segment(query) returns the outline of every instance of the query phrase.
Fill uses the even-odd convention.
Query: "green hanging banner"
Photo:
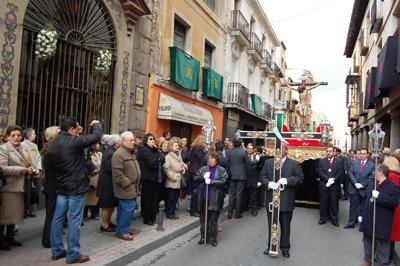
[[[252,103],[254,111],[257,115],[262,116],[263,116],[262,111],[262,102],[261,98],[260,98],[255,94],[251,94]]]
[[[223,98],[223,76],[222,76],[213,70],[209,68],[203,68],[203,93],[205,96],[218,98],[218,99],[222,100]]]
[[[200,62],[192,57],[188,55],[177,47],[170,47],[170,69],[171,73],[170,80],[175,82],[186,88],[191,90],[198,91],[199,89],[199,82]]]

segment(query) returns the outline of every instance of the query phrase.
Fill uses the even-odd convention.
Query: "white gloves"
[[[278,188],[279,186],[279,184],[271,181],[268,183],[268,188],[272,190],[274,190]]]
[[[362,216],[358,216],[358,222],[360,222],[361,224],[362,220]]]
[[[256,155],[256,160],[259,161],[260,159],[260,155]]]
[[[327,183],[326,186],[327,187],[329,187],[335,182],[334,178],[329,178]]]
[[[211,179],[207,178],[209,179],[205,179],[205,184],[210,185],[211,181]]]
[[[207,172],[203,175],[204,179],[210,179],[210,172]]]
[[[342,183],[341,185],[341,189],[343,189],[344,185]]]
[[[281,185],[287,185],[287,179],[285,178],[281,178],[278,180],[278,184]]]
[[[362,187],[364,186],[360,183],[355,183],[355,187],[358,189],[364,188]]]
[[[379,194],[379,191],[375,190],[372,190],[372,197],[377,198],[378,198]]]
[[[257,183],[257,187],[259,187],[263,184],[260,182],[259,182]]]

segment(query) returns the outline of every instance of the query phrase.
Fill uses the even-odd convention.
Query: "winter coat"
[[[376,190],[379,191],[379,195],[376,199],[376,209],[375,232],[375,237],[379,239],[386,240],[390,239],[395,208],[398,206],[400,197],[400,188],[388,178],[379,185]],[[362,214],[362,222],[359,230],[363,232],[368,236],[372,237],[373,219],[373,208],[374,204],[369,200],[372,196],[372,191],[374,188],[374,182],[370,182],[367,187],[366,192],[366,198]]]
[[[92,161],[95,168],[90,174],[90,183],[89,181],[90,189],[86,195],[86,201],[85,206],[92,206],[97,205],[98,201],[98,197],[96,195],[96,191],[98,184],[99,171],[100,171],[102,159],[103,154],[100,152],[92,152],[91,155],[91,161]]]
[[[147,145],[146,145],[139,150],[139,162],[141,173],[141,180],[147,180],[155,182],[159,181],[158,180],[158,174],[159,166],[161,163],[161,167],[165,162],[165,159],[159,151],[157,147],[151,147]]]
[[[201,163],[203,158],[205,154],[205,151],[199,147],[197,147],[190,151],[190,152],[188,156],[188,161],[190,162],[188,171],[193,174],[195,174],[201,166]]]
[[[180,189],[180,186],[182,175],[185,171],[184,168],[185,166],[181,157],[176,155],[174,152],[169,152],[167,156],[165,157],[164,170],[166,175],[165,186],[166,188],[179,189]]]
[[[47,151],[49,162],[55,168],[56,174],[56,194],[71,195],[83,193],[89,191],[89,174],[86,166],[86,162],[84,153],[84,149],[100,141],[102,137],[102,128],[99,122],[93,125],[91,134],[83,136],[74,136],[65,131],[61,130],[56,138],[53,139],[48,146]]]
[[[134,149],[129,149],[122,144],[114,154],[112,158],[113,189],[115,197],[121,199],[132,199],[137,198],[138,194],[139,185],[141,174],[139,163],[137,162]]]
[[[209,186],[211,186],[211,192],[209,196],[208,203],[208,211],[219,211],[223,208],[223,204],[225,195],[225,185],[227,181],[228,177],[225,169],[218,165],[217,166],[214,178],[211,182]],[[198,206],[202,206],[202,203],[205,198],[203,194],[204,192],[204,174],[208,171],[207,166],[202,166],[197,172],[194,177],[194,182],[198,183],[198,187],[196,193],[198,193]]]
[[[392,230],[391,234],[390,241],[400,241],[400,202],[399,204],[395,210],[392,226]],[[399,178],[397,173],[393,171],[391,171],[388,176],[390,180],[398,186],[399,186]]]
[[[113,187],[112,166],[112,158],[116,150],[113,146],[108,146],[110,147],[107,147],[103,154],[98,181],[96,192],[96,196],[101,199],[106,200],[111,200],[111,201],[116,199],[114,195]]]
[[[27,163],[26,159],[27,155],[26,151],[23,147],[22,150],[24,157],[21,156],[21,155],[10,142],[8,142],[0,146],[0,165],[7,179],[7,185],[4,186],[1,191],[4,192],[25,192],[25,174],[21,174],[21,170],[23,167],[27,167]]]

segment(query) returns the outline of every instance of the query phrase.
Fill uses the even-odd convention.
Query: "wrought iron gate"
[[[96,119],[101,122],[106,132],[110,130],[111,122],[113,86],[114,75],[115,57],[109,74],[104,78],[97,78],[93,75],[96,56],[99,49],[108,49],[114,52],[114,32],[111,22],[102,3],[97,0],[84,0],[80,1],[72,0],[31,0],[25,16],[22,44],[17,113],[17,124],[25,128],[30,127],[36,129],[39,143],[43,140],[43,133],[46,127],[60,124],[62,118],[68,116],[75,116],[87,132],[90,121]],[[35,39],[38,31],[42,29],[47,23],[52,23],[60,36],[58,41],[56,54],[49,60],[44,63],[35,62]]]

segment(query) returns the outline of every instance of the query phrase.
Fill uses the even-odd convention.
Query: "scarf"
[[[215,176],[215,174],[217,166],[213,166],[215,167],[209,167],[210,177],[211,180],[214,180]],[[211,192],[211,187],[209,184],[208,187],[208,198],[210,198]],[[204,184],[203,196],[206,197],[206,188],[207,186],[205,185]]]

